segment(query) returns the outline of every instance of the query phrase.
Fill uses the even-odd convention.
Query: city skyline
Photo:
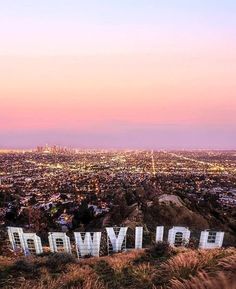
[[[235,149],[236,139],[236,58],[235,53],[236,47],[235,20],[236,3],[232,1],[173,1],[75,1],[42,1],[38,3],[24,0],[7,2],[0,0],[0,34],[2,42],[0,48],[0,102],[1,106],[0,121],[0,148],[31,148],[43,144],[90,148],[198,149]]]

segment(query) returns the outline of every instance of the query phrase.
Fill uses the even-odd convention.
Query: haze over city
[[[0,35],[1,39],[0,52],[0,148],[31,148],[43,144],[90,148],[153,148],[180,149],[185,148],[234,149],[236,141],[236,66],[235,1],[189,1],[185,0],[175,1],[134,0],[110,1],[60,1],[34,1],[0,1]]]

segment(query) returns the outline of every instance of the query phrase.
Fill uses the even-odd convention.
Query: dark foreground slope
[[[19,257],[0,257],[0,288],[25,288],[38,289],[46,288],[51,289],[62,288],[106,289],[130,288],[137,289],[141,288],[160,289],[236,289],[236,249],[232,248],[211,250],[194,250],[181,248],[177,249],[171,249],[167,244],[161,243],[150,249],[123,253],[106,257],[78,260],[71,256],[66,254],[57,254],[31,258]]]

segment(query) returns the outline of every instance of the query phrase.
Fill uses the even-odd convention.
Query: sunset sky
[[[169,149],[196,148],[236,149],[236,0],[230,0],[64,0],[6,0],[0,0],[0,148],[30,148],[38,145],[53,144],[87,148],[165,148]]]

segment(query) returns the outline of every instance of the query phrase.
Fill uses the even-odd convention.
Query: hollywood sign
[[[41,238],[34,233],[25,233],[22,228],[16,227],[8,227],[8,234],[10,242],[14,251],[21,250],[27,256],[31,254],[42,254],[43,250]],[[74,232],[75,246],[76,252],[78,257],[92,256],[99,257],[101,240],[101,232]],[[106,227],[107,245],[108,254],[127,250],[126,245],[126,238],[128,227]],[[48,236],[50,251],[54,253],[66,252],[71,254],[72,252],[70,238],[63,232],[49,232]],[[222,247],[224,236],[224,232],[219,232],[206,230],[201,232],[199,244],[199,248],[206,249],[213,249]],[[181,246],[189,244],[191,231],[185,227],[176,227],[176,226],[168,231],[168,243],[172,246]],[[134,249],[143,249],[143,227],[135,227],[135,242]],[[163,242],[164,232],[164,226],[156,226],[156,242]]]

